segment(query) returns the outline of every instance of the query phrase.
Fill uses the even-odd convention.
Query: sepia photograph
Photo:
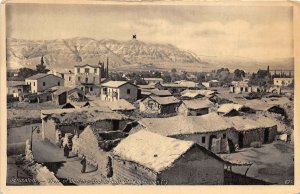
[[[232,6],[218,5],[211,6],[186,4],[158,3],[134,4],[121,3],[89,4],[7,3],[5,7],[6,102],[4,106],[7,112],[6,149],[6,186],[50,186],[117,185],[252,185],[295,185],[294,140],[294,87],[295,83],[294,28],[294,7],[289,5],[276,6],[236,5]]]

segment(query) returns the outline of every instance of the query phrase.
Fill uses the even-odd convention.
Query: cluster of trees
[[[41,59],[41,63],[37,65],[36,64],[36,69],[26,68],[27,67],[23,68],[20,68],[18,74],[18,78],[19,80],[23,80],[29,77],[38,73],[46,73],[50,71],[44,64],[44,59],[42,55]],[[9,76],[8,79],[10,79]]]
[[[249,81],[249,85],[252,86],[250,85],[259,86],[267,86],[267,87],[272,85],[272,78],[270,72],[267,70],[258,70],[258,72],[257,73],[253,73],[250,78]]]

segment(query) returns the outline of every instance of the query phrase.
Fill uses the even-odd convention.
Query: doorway
[[[112,122],[113,126],[113,130],[119,130],[119,121],[117,120],[113,120],[113,124]]]
[[[238,143],[240,148],[243,148],[243,146],[244,134],[243,133],[239,133],[238,138]]]
[[[268,143],[269,141],[269,129],[267,129],[269,128],[265,129],[264,134],[264,143]]]
[[[212,148],[212,144],[214,138],[215,140],[217,138],[216,135],[211,135],[209,139],[209,150],[213,149]]]

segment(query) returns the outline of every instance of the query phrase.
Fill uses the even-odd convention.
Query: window
[[[203,135],[202,140],[202,141],[200,142],[205,143],[206,139],[205,135],[204,137]]]
[[[80,81],[80,77],[78,77],[78,81]]]
[[[86,78],[85,81],[85,83],[88,83],[88,78]]]
[[[80,68],[77,68],[77,73],[80,73]]]
[[[91,86],[90,91],[93,91],[93,87],[92,88]]]
[[[226,133],[224,133],[223,136],[224,140],[226,137]]]
[[[69,76],[69,81],[71,81],[71,76]]]
[[[64,79],[64,74],[61,74],[63,79]]]
[[[60,82],[58,82],[58,86],[60,86]]]
[[[43,82],[43,86],[47,85],[45,84],[47,83]],[[34,85],[35,87],[35,84]]]
[[[89,73],[89,68],[85,68],[85,73]]]
[[[103,88],[103,94],[107,94],[107,88]]]
[[[130,89],[127,89],[127,94],[130,94],[131,90],[130,92]]]
[[[95,76],[94,78],[93,76],[93,82],[97,81],[96,80]]]
[[[94,71],[95,75],[97,72],[97,68],[95,68]]]

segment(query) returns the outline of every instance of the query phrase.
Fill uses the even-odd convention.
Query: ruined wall
[[[34,177],[39,183],[39,185],[51,185],[62,186],[62,184],[55,176],[53,172],[49,171],[49,170],[47,167],[35,162],[34,159],[30,144],[30,140],[28,140],[26,141],[25,154],[25,160],[33,165],[30,165],[30,169],[29,169],[34,176]]]
[[[54,121],[55,120],[49,119],[42,119],[42,139],[44,140],[48,140],[53,143],[55,144],[56,142],[56,125]]]
[[[184,185],[199,185],[203,184],[208,185],[220,185],[224,183],[224,164],[220,161],[206,154],[196,147],[195,147],[190,150],[182,157],[178,160],[169,168],[161,172],[158,176],[159,180],[161,180],[163,184],[172,185],[179,185],[177,184]]]
[[[168,114],[175,113],[177,112],[177,108],[179,105],[179,103],[177,103],[175,104],[161,105],[161,112],[159,113],[164,114]]]
[[[110,153],[107,153],[101,150],[98,146],[98,142],[93,133],[90,129],[85,129],[80,135],[78,139],[76,136],[73,139],[73,145],[72,150],[73,152],[78,154],[79,158],[80,157],[85,154],[87,162],[94,166],[98,166],[98,170],[102,175],[106,176],[106,167],[108,160],[108,154]]]
[[[157,176],[154,172],[142,166],[132,162],[122,160],[116,156],[113,159],[112,163],[113,169],[113,180],[122,184],[136,184],[151,185],[156,184]]]
[[[233,143],[234,144],[238,144],[238,134],[232,129],[229,129],[221,131],[206,133],[187,134],[171,136],[169,137],[173,137],[177,139],[185,140],[189,141],[193,141],[201,146],[206,147],[204,148],[209,149],[210,140],[209,142],[209,140],[211,136],[215,136],[217,138],[228,139],[231,139]],[[224,138],[224,133],[227,136]]]

